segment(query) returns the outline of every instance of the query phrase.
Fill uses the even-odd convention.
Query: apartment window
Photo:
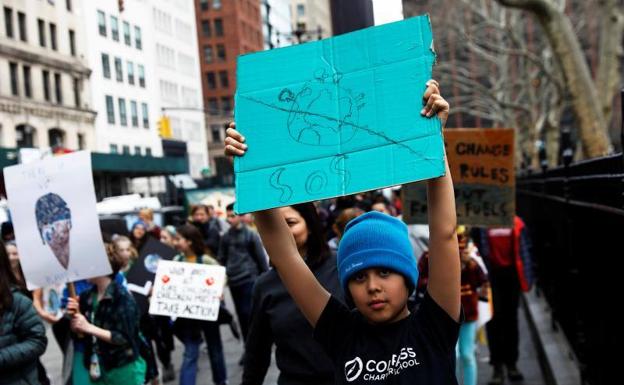
[[[221,136],[222,126],[219,124],[210,124],[212,141],[218,143],[222,141]]]
[[[104,13],[104,12],[98,10],[97,12],[98,26],[99,34],[102,36],[106,37],[107,33],[106,32],[106,17]]]
[[[221,97],[221,106],[222,110],[226,112],[230,112],[232,110],[231,99],[230,97]]]
[[[200,6],[201,10],[208,10],[209,6],[209,4],[208,0],[200,0]]]
[[[74,101],[75,107],[80,108],[81,104],[80,87],[80,81],[78,78],[74,78],[73,81]]]
[[[24,96],[28,98],[32,98],[31,76],[31,67],[29,66],[24,65],[23,68],[24,93]]]
[[[107,122],[110,124],[115,124],[115,119],[114,106],[113,97],[109,95],[105,95],[106,104],[107,118]]]
[[[216,45],[217,53],[217,58],[221,61],[225,61],[226,59],[226,53],[225,46],[222,44],[218,44]]]
[[[69,12],[73,11],[72,10],[72,1],[70,0],[66,0],[66,10]]]
[[[142,150],[141,152],[141,147],[139,146],[135,146],[134,149],[134,153],[135,155],[139,155],[140,157]]]
[[[141,31],[140,27],[136,26],[135,26],[134,30],[135,34],[135,45],[137,49],[141,50],[142,48],[142,44]]]
[[[109,55],[104,53],[102,53],[102,60],[103,76],[108,79],[112,78],[111,77],[111,71],[110,66]]]
[[[222,88],[229,88],[229,83],[228,72],[226,71],[220,71],[219,74],[219,78],[220,84]]]
[[[45,27],[45,23],[43,19],[38,19],[37,21],[38,27],[38,31],[39,43],[41,47],[45,47],[46,45]]]
[[[142,114],[143,122],[143,127],[145,128],[149,128],[149,116],[148,105],[145,103],[141,103]]]
[[[129,23],[124,21],[123,23],[123,27],[124,41],[126,45],[131,46],[131,32],[130,25]]]
[[[76,56],[75,37],[75,33],[74,31],[70,29],[69,32],[69,36],[70,52],[71,56]]]
[[[127,64],[127,71],[128,83],[132,85],[136,84],[135,83],[134,70],[134,65],[132,62],[128,61]]]
[[[115,65],[116,79],[119,82],[123,82],[123,72],[122,63],[121,59],[116,57],[114,60]]]
[[[217,10],[221,9],[222,6],[221,1],[222,0],[213,0],[213,9]]]
[[[55,85],[55,89],[56,103],[58,104],[62,104],[63,102],[62,88],[61,79],[61,74],[59,73],[55,73],[54,76]]]
[[[213,50],[211,46],[205,46],[203,47],[204,53],[204,61],[207,63],[212,63],[213,61]]]
[[[304,4],[298,4],[297,7],[297,16],[300,17],[301,17],[305,16],[305,8]]]
[[[119,111],[120,123],[123,126],[127,126],[127,118],[126,103],[124,98],[119,98],[118,101],[118,107]]]
[[[207,83],[208,89],[216,89],[216,77],[214,72],[207,72],[206,76],[207,78]]]
[[[57,43],[56,26],[54,23],[50,23],[49,28],[51,44],[51,48],[54,50],[57,50]]]
[[[11,85],[11,89],[12,95],[17,96],[19,96],[19,90],[18,86],[19,82],[18,65],[17,63],[11,62],[9,63],[10,69]]]
[[[110,153],[113,154],[117,154],[118,152],[118,146],[115,144],[110,144]]]
[[[223,23],[221,18],[216,18],[215,20],[214,18],[214,23],[215,35],[218,36],[224,36]]]
[[[219,114],[218,107],[218,100],[215,98],[209,98],[208,101],[208,105],[209,113],[212,115],[217,115]]]
[[[207,37],[211,37],[212,33],[210,21],[208,20],[203,20],[201,23],[202,30],[203,36]]]
[[[27,32],[26,19],[26,15],[22,12],[17,12],[18,19],[18,23],[19,35],[21,41],[27,42]]]
[[[130,101],[130,109],[132,126],[134,127],[138,127],[139,125],[137,102],[135,101]]]
[[[12,9],[8,7],[4,7],[4,13],[5,29],[5,33],[8,38],[12,38],[14,37],[13,26],[13,11]]]
[[[123,145],[122,148],[122,153],[125,155],[129,155],[130,153],[130,147],[127,145]]]
[[[147,147],[145,150],[145,155],[148,156],[152,156],[152,152],[151,148]]]
[[[118,41],[119,41],[119,29],[118,18],[114,16],[110,16],[111,34],[113,40]]]
[[[146,84],[145,79],[145,75],[144,66],[142,65],[138,65],[138,75],[139,83],[140,87],[141,87],[145,88]]]
[[[44,94],[44,99],[49,102],[51,101],[50,86],[50,74],[48,70],[43,70],[42,73],[43,88]]]

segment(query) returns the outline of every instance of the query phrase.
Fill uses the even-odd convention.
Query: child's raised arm
[[[460,287],[461,269],[456,231],[457,222],[453,184],[448,164],[445,156],[445,162],[446,172],[444,177],[428,180],[428,219],[430,232],[429,255],[429,279],[427,289],[430,295],[454,320],[459,321],[461,304]],[[436,114],[440,118],[444,128],[449,112],[449,105],[440,94],[437,82],[431,81],[427,83],[428,87],[424,96],[427,105],[422,110],[423,115],[432,116]]]
[[[277,209],[261,210],[254,213],[255,221],[264,246],[271,261],[288,291],[303,314],[314,328],[330,297],[329,293],[321,285],[306,264],[302,256],[300,256],[293,236],[281,213]],[[233,122],[226,131],[225,148],[226,155],[243,156],[247,148],[244,142],[244,138],[236,129]]]

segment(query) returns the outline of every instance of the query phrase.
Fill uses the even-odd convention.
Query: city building
[[[204,103],[211,174],[220,176],[225,184],[233,183],[231,162],[223,155],[224,125],[232,119],[236,86],[236,60],[238,55],[251,52],[263,50],[264,44],[260,6],[260,1],[254,0],[223,1],[219,0],[195,0],[198,41]]]
[[[372,0],[331,0],[331,9],[333,33],[335,35],[339,35],[345,33],[350,32],[369,27],[374,25],[374,17]]]
[[[13,149],[34,147],[43,148],[51,147],[55,151],[95,149],[94,123],[96,114],[90,100],[90,74],[85,53],[86,38],[82,32],[84,28],[84,12],[81,8],[81,2],[67,0],[54,2],[31,0],[3,0],[0,8],[0,147]]]
[[[287,46],[292,44],[293,40],[291,15],[290,0],[261,0],[261,5],[262,25],[264,40],[264,49],[271,49]]]
[[[333,35],[332,21],[330,0],[291,0],[291,16],[293,33],[297,42],[303,42],[311,40],[316,40],[329,37]]]

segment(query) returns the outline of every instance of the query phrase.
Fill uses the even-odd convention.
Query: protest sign
[[[492,227],[512,227],[515,213],[514,135],[513,129],[448,129],[443,132],[449,165],[454,184],[458,224]],[[427,196],[425,182],[403,186],[403,219],[407,224],[427,223]]]
[[[168,261],[161,260],[158,264],[149,310],[150,314],[211,321],[217,321],[220,304],[220,300],[225,282],[225,268],[221,266]]]
[[[149,237],[147,241],[141,249],[139,256],[126,275],[129,290],[133,295],[137,304],[141,310],[141,314],[147,313],[149,306],[148,297],[152,288],[158,265],[161,260],[171,260],[177,253],[174,249],[151,237]]]
[[[96,211],[96,203],[91,166],[91,158],[89,152],[78,152],[70,154],[48,158],[30,163],[5,168],[4,173],[9,205],[13,222],[21,265],[30,291],[36,288],[111,274],[111,269],[103,244]]]
[[[440,176],[444,173],[443,148],[440,119],[423,117],[421,113],[426,82],[430,79],[435,58],[430,21],[426,15],[370,28],[319,41],[239,56],[237,67],[236,120],[237,128],[246,139],[249,149],[245,155],[234,159],[236,195],[236,211],[241,213],[338,196]]]

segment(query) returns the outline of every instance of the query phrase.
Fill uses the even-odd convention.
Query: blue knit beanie
[[[411,244],[408,238],[407,226],[401,221],[389,215],[375,211],[371,211],[353,219],[347,225],[339,244],[337,255],[337,260],[339,279],[342,287],[348,294],[348,281],[356,273],[362,270],[375,267],[387,268],[403,275],[410,290],[415,289],[418,279],[418,271]]]

